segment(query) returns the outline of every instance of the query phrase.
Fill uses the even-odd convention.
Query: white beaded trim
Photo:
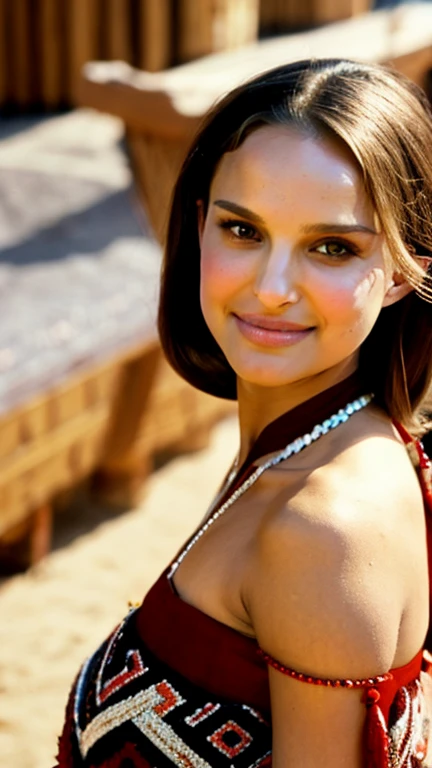
[[[307,433],[291,442],[278,454],[268,460],[257,468],[231,495],[215,512],[208,517],[205,522],[172,564],[168,576],[170,580],[183,560],[192,548],[214,522],[222,516],[259,478],[266,470],[282,462],[292,455],[300,452],[324,435],[349,419],[352,415],[368,405],[373,398],[373,394],[369,394],[360,397],[342,408],[335,414],[328,418],[321,424],[315,425],[311,432]],[[219,497],[223,496],[237,473],[230,472],[227,482]]]

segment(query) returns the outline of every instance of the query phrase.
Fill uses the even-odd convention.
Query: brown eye
[[[235,224],[230,227],[230,230],[234,236],[240,239],[250,240],[257,238],[257,234],[255,229],[251,226],[244,224]]]
[[[347,245],[342,242],[336,241],[328,241],[316,247],[316,251],[326,256],[337,258],[347,256],[352,254],[354,252]]]
[[[232,240],[240,242],[261,242],[262,238],[260,234],[255,227],[245,222],[236,220],[226,220],[219,224],[220,228],[228,233],[228,235]]]

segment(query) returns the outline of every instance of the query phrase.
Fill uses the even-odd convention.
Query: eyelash
[[[314,245],[312,249],[331,260],[335,261],[347,259],[360,253],[360,249],[354,244],[338,237],[327,238],[319,243]],[[263,239],[254,226],[243,221],[242,220],[224,220],[219,223],[219,227],[230,235],[235,242],[248,242],[252,241],[258,243]],[[323,254],[317,249],[323,246],[333,245],[333,244],[343,247],[345,251],[339,254]],[[232,231],[236,226],[255,234],[251,236],[243,236],[237,235]]]
[[[240,220],[225,220],[218,223],[221,229],[228,232],[235,240],[240,241],[245,241],[252,240],[255,242],[261,242],[261,237],[253,225],[244,222]],[[236,235],[233,231],[234,227],[238,227],[255,233],[258,237],[243,237]]]

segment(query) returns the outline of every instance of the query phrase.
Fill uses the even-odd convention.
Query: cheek
[[[330,274],[329,278],[321,280],[319,293],[322,312],[329,325],[343,325],[348,333],[351,334],[357,325],[373,324],[381,309],[385,290],[385,280],[383,270],[378,268],[370,268],[356,273],[344,273],[335,271],[334,277]]]
[[[203,244],[201,259],[201,300],[203,304],[216,301],[226,301],[235,294],[247,282],[249,274],[249,270],[245,261],[241,256],[237,258],[231,254],[224,254],[222,250],[215,246],[206,246]]]

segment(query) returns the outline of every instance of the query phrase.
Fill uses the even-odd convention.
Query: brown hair
[[[209,113],[186,158],[174,190],[165,255],[159,312],[159,331],[165,352],[173,367],[188,381],[205,392],[229,399],[236,399],[236,376],[205,323],[200,306],[200,260],[197,201],[202,200],[207,205],[210,185],[218,163],[223,154],[238,147],[250,132],[265,124],[294,125],[313,134],[337,137],[349,147],[362,169],[365,186],[379,217],[396,270],[410,282],[415,290],[396,304],[383,309],[360,351],[360,369],[365,382],[388,413],[416,433],[422,430],[420,409],[432,379],[432,281],[416,262],[412,254],[430,258],[432,254],[432,117],[425,94],[403,76],[385,67],[329,59],[295,62],[264,73],[230,93]]]

